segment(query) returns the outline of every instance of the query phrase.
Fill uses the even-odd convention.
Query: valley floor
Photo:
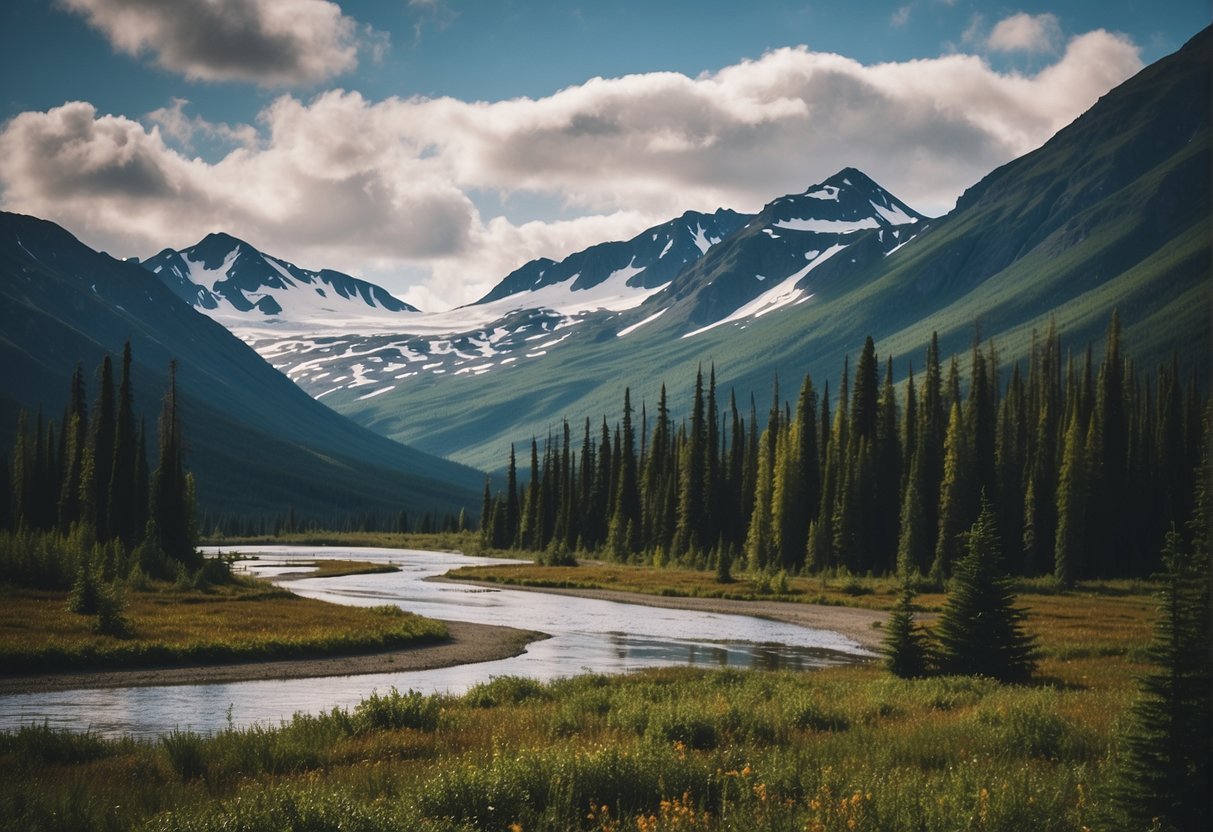
[[[450,641],[360,655],[167,667],[0,676],[0,695],[65,690],[162,685],[223,683],[254,680],[285,679],[416,671],[497,660],[521,654],[530,642],[547,637],[543,634],[514,628],[446,621]],[[598,589],[510,586],[511,589],[577,596],[640,605],[732,615],[746,615],[841,633],[869,650],[878,650],[883,633],[878,624],[887,617],[884,612],[867,609],[776,601],[657,596],[636,592]],[[491,587],[490,582],[462,581]]]
[[[96,671],[62,672],[16,676],[0,676],[0,695],[103,688],[222,683],[256,680],[289,679],[415,671],[505,659],[523,652],[528,643],[546,637],[539,633],[511,628],[449,621],[444,623],[450,635],[449,641],[367,654],[280,660],[253,661],[233,663]]]

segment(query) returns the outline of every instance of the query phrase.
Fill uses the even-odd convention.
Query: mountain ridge
[[[401,313],[419,313],[418,309],[400,300],[380,286],[332,269],[306,270],[284,259],[266,254],[228,232],[212,232],[195,245],[179,251],[167,247],[139,264],[157,275],[182,299],[209,316],[234,326],[250,323],[284,329],[350,325],[390,326],[393,319]]]
[[[57,224],[37,218],[0,212],[0,359],[7,371],[0,409],[0,436],[9,442],[16,423],[16,409],[47,408],[53,418],[67,394],[69,376],[78,363],[91,372],[105,355],[120,356],[124,340],[132,340],[136,400],[154,435],[155,416],[166,382],[168,362],[176,358],[190,465],[198,477],[200,505],[206,510],[244,516],[277,513],[292,505],[326,517],[362,512],[451,511],[478,506],[480,472],[400,445],[352,423],[306,395],[218,323],[192,309],[145,268],[93,251]]]

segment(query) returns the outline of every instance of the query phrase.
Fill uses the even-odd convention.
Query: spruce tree
[[[700,368],[696,375],[690,425],[685,446],[680,455],[680,490],[677,517],[678,522],[674,545],[675,550],[683,554],[697,551],[711,541],[701,540],[701,534],[704,530],[706,510],[704,488],[705,457],[715,450],[707,447],[702,372]]]
[[[1132,706],[1128,730],[1124,734],[1120,767],[1115,786],[1115,798],[1132,828],[1181,831],[1209,829],[1213,822],[1209,795],[1213,787],[1210,739],[1213,734],[1213,686],[1209,575],[1210,562],[1207,548],[1187,553],[1175,528],[1168,532],[1163,549],[1159,616],[1149,657],[1157,668],[1141,680],[1140,699]]]
[[[940,489],[938,504],[938,534],[936,540],[935,554],[930,573],[936,579],[947,578],[964,547],[960,537],[970,521],[971,486],[970,481],[971,472],[968,440],[965,431],[966,427],[959,404],[952,403],[944,449],[944,476]]]
[[[142,540],[149,517],[150,501],[150,475],[147,448],[147,437],[145,420],[141,418],[136,446],[135,471],[135,527],[138,531],[138,536]]]
[[[521,502],[522,516],[520,520],[519,540],[518,545],[524,549],[534,551],[538,550],[540,497],[539,492],[541,485],[541,475],[538,458],[537,441],[533,435],[530,450],[530,478],[525,491],[525,496]]]
[[[491,532],[492,512],[492,499],[490,483],[490,477],[486,475],[484,481],[483,493],[479,523],[479,529],[481,533],[483,542],[487,545],[490,543]]]
[[[912,603],[915,594],[907,579],[903,584],[899,599],[886,623],[886,634],[882,647],[882,651],[885,657],[885,666],[888,671],[901,678],[916,678],[926,674],[927,666],[927,651],[925,637],[915,626]]]
[[[745,551],[749,570],[757,572],[764,570],[772,564],[773,555],[772,499],[773,495],[773,478],[769,460],[774,456],[770,449],[772,444],[779,441],[769,428],[763,432],[759,445],[754,504],[745,544]]]
[[[623,417],[620,439],[616,444],[616,460],[619,470],[616,485],[616,497],[608,534],[608,547],[616,559],[625,561],[638,550],[637,538],[640,518],[637,467],[635,452],[635,436],[631,419],[630,388],[625,388]]]
[[[129,548],[133,546],[141,530],[138,524],[136,473],[137,443],[131,374],[132,354],[129,339],[124,346],[122,370],[118,393],[110,480],[106,497],[106,511],[109,521],[109,533],[120,540]]]
[[[893,367],[891,358],[887,361],[885,377],[878,406],[878,424],[873,462],[872,501],[866,512],[869,520],[868,549],[868,566],[874,571],[882,573],[895,568],[898,546],[901,503],[902,463],[896,397],[893,381]]]
[[[797,420],[781,433],[776,452],[776,460],[771,497],[771,526],[773,559],[783,570],[796,571],[803,562],[807,537],[807,517],[803,469],[800,456],[802,426]]]
[[[899,573],[907,576],[925,574],[929,567],[932,554],[929,544],[934,537],[930,524],[927,506],[923,494],[923,454],[921,450],[914,455],[902,501],[896,562],[896,568]]]
[[[511,442],[507,476],[505,527],[505,536],[508,541],[505,545],[510,547],[518,545],[519,504],[516,475],[516,463],[514,447]]]
[[[721,531],[719,513],[721,505],[720,468],[718,457],[718,445],[720,438],[719,416],[717,409],[715,368],[713,363],[710,367],[705,424],[704,452],[700,477],[703,481],[702,495],[703,509],[703,525],[700,531],[701,547],[706,548],[719,538]]]
[[[1026,614],[1015,606],[1012,582],[1001,566],[995,516],[991,505],[983,493],[980,513],[967,534],[967,554],[955,565],[954,576],[944,609],[936,626],[939,668],[945,674],[982,675],[1006,682],[1027,681],[1034,669],[1034,641],[1021,627]]]
[[[184,469],[183,448],[176,379],[176,361],[170,362],[169,387],[164,399],[159,426],[159,463],[151,479],[150,492],[148,536],[160,552],[192,569],[200,565],[202,559],[195,549],[195,542],[190,533],[192,523]]]
[[[30,528],[30,504],[32,496],[30,492],[30,471],[32,463],[32,454],[29,449],[27,435],[27,412],[23,409],[19,411],[11,471],[11,493],[10,514],[12,518],[12,528],[17,531]]]
[[[82,482],[82,488],[89,492],[81,494],[81,500],[90,506],[91,517],[86,518],[93,523],[99,540],[106,541],[112,537],[108,512],[110,482],[113,470],[116,423],[116,411],[114,395],[112,360],[106,355],[98,371],[99,391],[93,410],[88,443],[88,452],[90,459],[88,476]]]
[[[1057,491],[1057,522],[1054,549],[1054,574],[1059,584],[1064,587],[1072,587],[1079,574],[1084,555],[1087,494],[1087,462],[1085,452],[1087,443],[1085,432],[1079,422],[1081,415],[1075,408],[1065,435],[1062,464]]]
[[[65,416],[64,429],[67,433],[64,444],[65,452],[63,460],[64,474],[59,497],[58,512],[60,530],[65,532],[80,519],[80,488],[88,434],[88,419],[83,370],[78,364],[73,374],[71,384],[71,399]],[[41,448],[41,421],[39,420],[38,448]]]

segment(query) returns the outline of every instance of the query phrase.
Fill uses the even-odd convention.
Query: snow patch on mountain
[[[874,218],[866,218],[856,221],[807,218],[796,218],[785,220],[779,220],[774,223],[774,227],[782,229],[820,233],[849,233],[854,231],[878,228],[880,224]]]
[[[665,307],[655,313],[636,323],[621,329],[616,335],[616,337],[623,337],[635,331],[641,327],[661,317],[671,307]]]
[[[696,228],[692,230],[688,225],[687,229],[692,235],[692,241],[702,254],[706,254],[711,247],[721,241],[721,237],[709,237],[706,230],[701,224],[697,223]]]
[[[806,253],[809,263],[760,295],[722,319],[683,335],[683,339],[695,336],[727,323],[736,322],[751,318],[757,318],[776,310],[812,297],[803,290],[795,285],[814,269],[848,247],[844,244],[834,244],[819,254],[815,251]]]

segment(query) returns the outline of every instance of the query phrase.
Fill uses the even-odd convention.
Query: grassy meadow
[[[123,615],[129,624],[129,632],[119,637],[98,632],[95,618],[68,611],[68,592],[0,585],[0,666],[6,674],[293,658],[369,652],[440,640],[448,635],[444,624],[404,612],[395,606],[357,608],[306,599],[263,582],[238,579],[230,583],[197,588],[150,581],[143,589],[125,589]],[[358,571],[361,565],[335,561],[331,574],[347,574]]]
[[[66,734],[35,725],[0,737],[0,823],[13,830],[93,830],[140,828],[155,830],[637,830],[1116,830],[1108,796],[1119,725],[1133,696],[1155,608],[1147,587],[1109,582],[1061,594],[1046,586],[1020,594],[1042,657],[1034,683],[1015,687],[969,676],[897,680],[875,663],[804,672],[667,669],[622,676],[587,675],[546,684],[510,677],[496,678],[457,698],[381,690],[353,709],[299,717],[278,727],[225,730],[210,738],[180,731],[155,742]],[[612,583],[659,592],[677,585],[690,592],[696,574],[665,570],[629,570]],[[890,607],[896,598],[880,580],[854,579],[862,591],[836,589],[838,602]],[[820,578],[809,588],[792,578],[787,595],[822,593]],[[928,609],[942,600],[930,595],[920,598]],[[561,570],[569,578],[598,569]]]

